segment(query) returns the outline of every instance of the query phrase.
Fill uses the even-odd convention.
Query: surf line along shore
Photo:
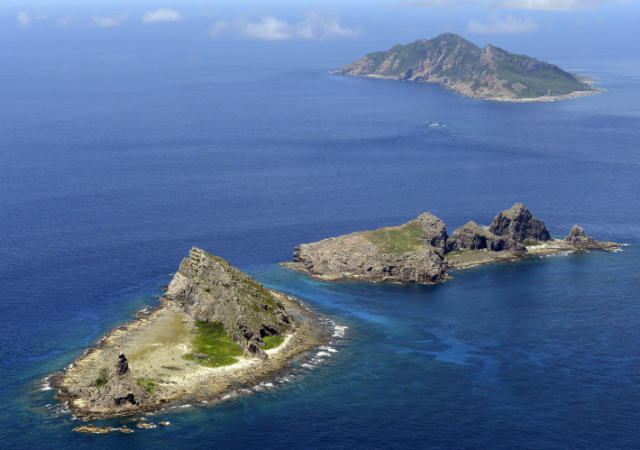
[[[155,411],[177,403],[213,401],[242,387],[254,386],[264,380],[291,369],[290,364],[298,358],[305,359],[311,350],[320,349],[336,352],[328,346],[332,340],[332,330],[325,325],[329,321],[306,307],[294,298],[269,290],[222,259],[194,247],[183,261],[161,300],[162,305],[144,317],[115,329],[84,354],[63,372],[50,377],[51,386],[58,389],[57,399],[67,403],[73,414],[86,421]]]

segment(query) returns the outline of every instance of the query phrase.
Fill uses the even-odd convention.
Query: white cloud
[[[172,22],[179,21],[183,20],[183,16],[177,11],[171,9],[165,8],[160,8],[160,9],[150,12],[145,13],[142,19],[143,23],[168,22]]]
[[[128,14],[122,14],[115,17],[104,17],[92,16],[92,21],[93,25],[106,28],[113,27],[119,27],[123,26],[123,21],[129,18]]]
[[[21,27],[25,27],[31,24],[31,19],[28,13],[27,12],[22,10],[18,12],[17,18],[18,22]]]
[[[504,20],[496,16],[492,17],[489,22],[484,22],[474,19],[469,20],[467,28],[469,32],[480,34],[514,34],[531,32],[539,27],[536,22],[529,18],[523,19],[517,19],[510,15],[508,15]]]
[[[483,8],[508,9],[541,10],[556,11],[567,11],[592,9],[597,6],[610,4],[634,2],[638,0],[402,0],[397,3],[400,6],[429,7],[448,7],[464,5],[476,5]]]
[[[304,19],[296,23],[292,24],[285,20],[279,19],[271,15],[266,15],[253,19],[246,15],[241,15],[230,21],[220,20],[213,25],[210,31],[211,36],[217,36],[223,34],[228,34],[237,38],[248,39],[259,39],[272,41],[277,40],[302,39],[311,40],[321,40],[342,37],[357,37],[362,31],[341,27],[340,22],[340,17],[332,14],[323,14],[319,12],[311,12],[306,14]]]

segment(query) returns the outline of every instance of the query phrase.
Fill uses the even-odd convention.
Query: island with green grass
[[[131,322],[112,331],[63,372],[55,375],[53,384],[58,390],[57,399],[66,402],[77,417],[89,420],[141,413],[156,410],[177,402],[215,401],[231,391],[234,386],[251,386],[287,367],[293,358],[325,343],[327,337],[318,316],[293,298],[268,289],[221,258],[194,247],[183,261],[161,300],[161,306]],[[80,427],[79,431],[93,432],[92,428]]]
[[[379,51],[371,53],[341,69],[331,72],[338,74],[405,81],[438,83],[467,97],[490,100],[518,102],[541,101],[552,101],[589,95],[600,91],[589,85],[596,80],[584,76],[567,72],[556,66],[525,55],[517,55],[491,45],[481,48],[460,36],[450,33],[446,33],[429,40],[420,40],[404,45],[397,45],[386,51]]]
[[[424,284],[435,284],[444,282],[449,278],[448,271],[475,265],[521,259],[537,255],[569,251],[582,251],[587,249],[616,250],[620,244],[596,241],[588,235],[576,224],[565,239],[553,239],[544,223],[536,218],[523,204],[517,203],[512,207],[497,214],[489,227],[483,227],[471,221],[456,230],[449,237],[442,220],[427,212],[403,225],[382,228],[371,231],[362,231],[313,243],[300,245],[294,249],[293,261],[280,264],[324,280],[334,280],[346,278],[374,281],[414,282]]]

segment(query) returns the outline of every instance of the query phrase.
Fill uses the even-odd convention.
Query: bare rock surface
[[[510,238],[498,236],[490,232],[488,229],[482,227],[471,221],[454,231],[447,242],[447,252],[466,250],[473,250],[488,249],[493,252],[498,252],[507,250],[517,252],[526,252],[526,247]]]
[[[616,250],[619,244],[594,241],[577,225],[566,239],[552,239],[546,225],[535,217],[523,204],[516,203],[513,207],[499,213],[487,229],[471,221],[459,228],[449,237],[446,232],[445,224],[437,217],[429,213],[425,213],[404,225],[354,233],[313,243],[299,245],[294,251],[294,262],[285,262],[280,264],[304,272],[314,277],[327,280],[350,278],[372,281],[396,281],[428,284],[444,282],[447,278],[446,270],[482,264],[497,263],[542,254],[590,249]]]
[[[252,278],[233,267],[225,260],[194,247],[183,261],[165,293],[165,297],[180,304],[186,314],[197,321],[222,322],[226,333],[231,336],[234,341],[242,346],[245,355],[266,358],[263,337],[267,335],[284,335],[291,327],[291,321],[282,305],[271,292]]]
[[[620,246],[614,243],[597,241],[587,235],[583,228],[576,224],[572,228],[568,236],[563,240],[580,249],[593,249],[612,250],[616,249]]]
[[[513,207],[498,214],[489,228],[490,232],[498,236],[507,237],[513,239],[516,243],[521,243],[526,239],[532,239],[542,241],[548,241],[550,238],[550,234],[544,223],[535,218],[527,208],[527,207],[520,203],[516,203]]]
[[[148,398],[146,394],[137,383],[129,368],[128,361],[124,354],[120,354],[117,363],[109,369],[106,379],[106,384],[98,389],[98,394],[95,399],[95,406],[101,408],[127,409],[147,402]]]
[[[444,222],[429,213],[425,213],[406,224],[396,227],[387,227],[372,231],[359,232],[296,247],[294,254],[295,263],[283,263],[292,268],[305,271],[314,276],[325,279],[357,278],[369,281],[380,281],[384,280],[414,282],[427,284],[443,282],[446,278],[446,264],[443,258],[447,237]]]

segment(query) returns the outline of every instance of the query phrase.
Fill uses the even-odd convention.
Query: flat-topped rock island
[[[588,249],[617,250],[620,244],[597,241],[587,235],[581,227],[576,224],[565,239],[553,239],[544,223],[533,216],[524,205],[517,203],[511,208],[498,213],[489,227],[481,227],[471,220],[448,236],[444,223],[437,217],[427,212],[403,225],[355,233],[295,247],[293,261],[280,264],[304,272],[314,277],[326,280],[349,278],[371,281],[392,281],[431,284],[442,283],[448,279],[447,270],[475,265],[525,258],[535,255],[569,251],[583,251]]]

